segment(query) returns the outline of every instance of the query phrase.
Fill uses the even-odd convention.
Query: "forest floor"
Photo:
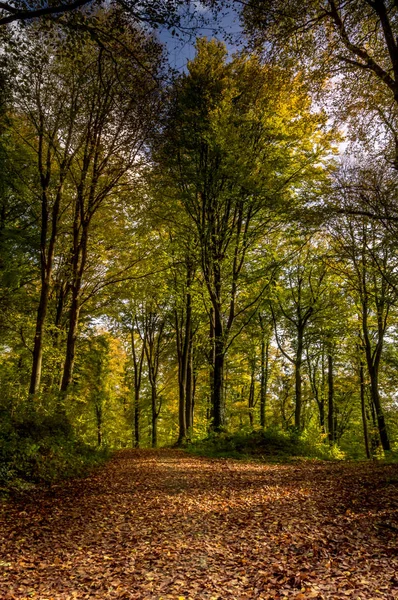
[[[132,450],[117,453],[109,463],[85,479],[67,481],[47,489],[34,490],[23,497],[5,500],[0,506],[0,600],[28,598],[44,600],[89,599],[185,600],[310,598],[317,599],[398,599],[398,466],[364,464],[303,462],[281,465],[198,458],[177,450]]]

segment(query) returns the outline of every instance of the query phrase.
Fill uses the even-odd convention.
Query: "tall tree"
[[[36,395],[40,385],[44,332],[61,220],[63,232],[70,227],[70,249],[66,274],[67,282],[59,297],[64,303],[66,291],[70,294],[67,341],[60,392],[66,393],[72,377],[79,318],[90,249],[90,239],[94,222],[109,204],[122,197],[134,173],[138,173],[142,157],[152,129],[153,118],[159,104],[159,89],[152,76],[161,65],[161,49],[153,39],[138,31],[127,21],[120,21],[120,14],[110,11],[97,14],[97,19],[115,33],[114,52],[110,53],[89,40],[64,39],[60,29],[52,44],[42,51],[47,34],[39,28],[31,28],[28,33],[30,41],[20,65],[17,96],[19,107],[28,120],[29,128],[24,137],[27,145],[32,145],[37,154],[37,175],[40,188],[41,218],[41,281],[34,349],[30,393]],[[132,61],[131,52],[144,64],[138,66],[137,60]],[[35,86],[29,84],[30,76],[34,76]]]
[[[394,163],[398,167],[398,61],[397,24],[398,10],[395,0],[306,0],[302,3],[280,0],[267,0],[261,3],[254,0],[242,3],[238,0],[235,4],[242,9],[243,22],[247,33],[257,47],[262,47],[265,52],[284,61],[293,62],[298,61],[301,68],[307,71],[324,96],[327,91],[324,82],[334,77],[330,86],[335,96],[339,87],[341,93],[339,99],[340,115],[347,123],[347,116],[351,108],[356,125],[351,134],[369,129],[369,117],[363,119],[364,110],[378,121],[384,132],[384,144],[388,135],[393,145],[391,156]]]
[[[214,353],[212,369],[212,405],[214,428],[220,430],[225,422],[224,373],[225,358],[237,319],[256,304],[255,298],[245,306],[240,303],[239,292],[242,279],[247,276],[246,265],[258,239],[270,225],[270,209],[288,201],[294,186],[296,195],[305,178],[320,175],[322,159],[332,137],[322,132],[324,116],[309,112],[309,99],[300,79],[290,79],[288,75],[262,66],[254,59],[236,58],[227,63],[224,45],[203,39],[197,42],[197,57],[188,65],[189,73],[178,79],[174,88],[161,149],[157,156],[169,185],[177,186],[181,204],[189,216],[199,241],[202,273],[211,305],[211,337],[214,342]],[[279,86],[279,95],[274,94],[275,86]]]
[[[370,381],[372,403],[375,411],[380,438],[384,451],[389,451],[391,447],[380,394],[379,383],[380,366],[384,347],[386,334],[390,325],[390,315],[392,307],[396,301],[396,289],[393,282],[396,262],[396,257],[391,255],[388,246],[385,242],[385,230],[377,221],[369,220],[365,217],[348,217],[333,224],[333,231],[338,251],[344,262],[340,262],[340,269],[345,278],[355,303],[359,321],[361,325],[361,333],[362,345]],[[352,189],[349,184],[348,187],[339,189],[342,196],[351,195]],[[352,170],[351,177],[360,176]]]
[[[326,287],[326,265],[311,242],[306,241],[296,252],[287,265],[283,267],[279,284],[276,288],[275,298],[271,302],[271,308],[273,316],[276,340],[279,348],[283,355],[294,367],[295,391],[295,402],[294,425],[297,431],[302,431],[302,372],[304,360],[305,344],[305,335],[308,329],[310,322],[318,318],[324,307],[322,302]],[[287,350],[286,341],[291,336],[292,354]],[[277,331],[281,325],[283,331]]]

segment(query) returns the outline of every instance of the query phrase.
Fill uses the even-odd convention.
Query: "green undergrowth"
[[[106,448],[99,449],[93,448],[84,444],[76,438],[67,420],[62,416],[34,416],[20,421],[15,421],[8,419],[2,419],[0,426],[0,492],[16,491],[28,489],[35,484],[48,484],[65,478],[85,476],[93,467],[101,464],[108,458],[110,453]]]
[[[286,462],[299,459],[341,460],[346,458],[343,452],[337,447],[331,447],[323,442],[315,443],[293,433],[270,429],[254,431],[250,433],[240,433],[230,434],[226,433],[210,434],[207,438],[188,444],[186,448],[188,452],[196,455],[217,458],[249,459],[262,460],[269,462]]]

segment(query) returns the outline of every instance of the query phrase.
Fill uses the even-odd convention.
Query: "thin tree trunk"
[[[38,393],[40,386],[42,369],[43,349],[43,334],[48,305],[49,291],[49,286],[47,276],[43,282],[42,280],[41,292],[37,314],[35,336],[34,341],[33,358],[29,394],[31,397]]]
[[[261,344],[261,372],[260,395],[260,425],[264,430],[266,423],[265,415],[266,409],[267,391],[268,385],[269,363],[269,350],[270,342],[268,338],[266,342],[263,337]]]
[[[360,387],[361,409],[364,438],[366,455],[369,460],[371,456],[368,433],[368,428],[366,412],[365,399],[365,389],[364,370],[364,366],[361,361],[359,370],[360,380]]]
[[[97,431],[97,445],[101,447],[102,441],[102,412],[100,407],[96,406],[96,411]]]
[[[83,230],[79,242],[78,240],[80,225],[79,221],[75,217],[74,230],[74,242],[73,269],[72,297],[71,306],[69,317],[69,324],[66,348],[64,367],[60,391],[61,391],[61,396],[66,394],[72,381],[74,367],[77,336],[81,304],[81,286],[87,258],[88,230],[90,221],[88,219],[82,226]]]
[[[330,351],[328,354],[328,436],[329,444],[333,445],[335,441],[335,435],[334,416],[334,385],[333,362],[333,357]]]
[[[384,333],[383,327],[379,323],[378,340],[374,352],[372,352],[372,345],[369,332],[368,323],[368,309],[367,296],[365,295],[362,304],[362,330],[365,348],[366,361],[370,380],[371,395],[372,401],[376,414],[377,424],[382,447],[385,452],[389,452],[391,449],[387,430],[379,393],[379,384],[378,380],[379,370],[379,366],[382,354]]]
[[[134,416],[133,431],[133,446],[138,449],[140,442],[140,429],[139,425],[140,417],[140,394],[142,374],[143,362],[145,353],[146,335],[143,336],[142,342],[142,346],[139,357],[137,355],[135,339],[134,327],[136,323],[138,329],[138,320],[134,316],[131,328],[131,344],[134,373],[134,401],[133,412]]]
[[[185,320],[183,331],[181,333],[178,321],[178,315],[176,314],[177,348],[179,373],[179,433],[177,445],[181,445],[184,441],[187,434],[187,404],[186,400],[187,382],[188,363],[189,357],[189,348],[191,340],[191,321],[192,313],[191,294],[188,290],[186,295]],[[187,275],[187,291],[191,283],[191,272],[188,266]]]
[[[386,452],[390,451],[391,449],[385,421],[380,399],[378,381],[378,368],[373,365],[369,370],[370,381],[371,385],[371,395],[373,403],[375,410],[378,429],[383,450]]]
[[[324,350],[322,350],[321,363],[321,375],[322,373],[321,381],[321,386],[319,402],[318,407],[319,405],[319,411],[320,425],[321,431],[324,435],[326,433],[325,428],[325,359]]]
[[[67,393],[68,388],[72,381],[75,357],[75,352],[76,346],[78,325],[80,310],[80,304],[78,296],[74,294],[71,307],[69,319],[69,325],[63,373],[60,391],[62,395]]]
[[[191,433],[193,426],[193,387],[194,383],[193,378],[193,365],[192,346],[193,342],[191,333],[188,351],[187,377],[186,382],[186,424],[188,435],[189,437]]]
[[[151,440],[152,448],[157,448],[157,423],[158,415],[157,408],[156,403],[157,405],[157,394],[156,385],[151,385],[151,409],[152,423]]]
[[[214,316],[214,311],[212,307],[210,309],[209,336],[210,349],[209,370],[209,389],[210,387],[209,401],[207,409],[207,420],[209,425],[209,429],[211,429],[213,417],[214,417],[214,376],[215,354],[215,339]]]
[[[302,329],[298,329],[297,350],[296,354],[295,369],[295,428],[297,432],[301,432],[301,421],[302,399],[302,379],[301,370],[302,366],[303,344],[303,335],[304,331]]]
[[[255,388],[255,373],[256,365],[254,359],[252,362],[250,378],[250,383],[248,403],[249,411],[249,418],[250,428],[253,429],[254,425],[254,410]]]
[[[140,419],[139,418],[140,414],[139,410],[140,402],[140,389],[134,386],[134,418],[133,433],[134,431],[133,440],[133,445],[135,448],[139,448],[140,442],[140,432],[139,423]]]
[[[43,191],[42,208],[42,225],[40,249],[41,279],[41,290],[37,314],[33,353],[33,358],[31,375],[29,393],[30,397],[36,395],[39,391],[41,379],[43,354],[43,343],[44,327],[47,314],[50,289],[55,249],[58,232],[58,220],[62,190],[62,184],[58,191],[56,199],[52,210],[51,223],[51,234],[47,250],[48,217],[48,200],[46,191]]]
[[[213,429],[216,431],[221,431],[224,425],[225,421],[224,396],[224,372],[225,354],[223,336],[223,331],[220,310],[215,310],[214,314],[215,320],[214,326],[215,344],[214,369],[213,388],[214,392],[213,407],[214,414],[213,417]]]

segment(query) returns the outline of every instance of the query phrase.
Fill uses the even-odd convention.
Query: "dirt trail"
[[[398,468],[385,466],[338,464],[265,465],[195,458],[178,451],[165,450],[153,451],[121,451],[107,466],[86,479],[67,482],[46,491],[37,491],[22,500],[3,503],[0,508],[0,599],[33,598],[37,600],[96,599],[179,600],[309,598],[327,599],[348,598],[357,599],[398,598]]]

